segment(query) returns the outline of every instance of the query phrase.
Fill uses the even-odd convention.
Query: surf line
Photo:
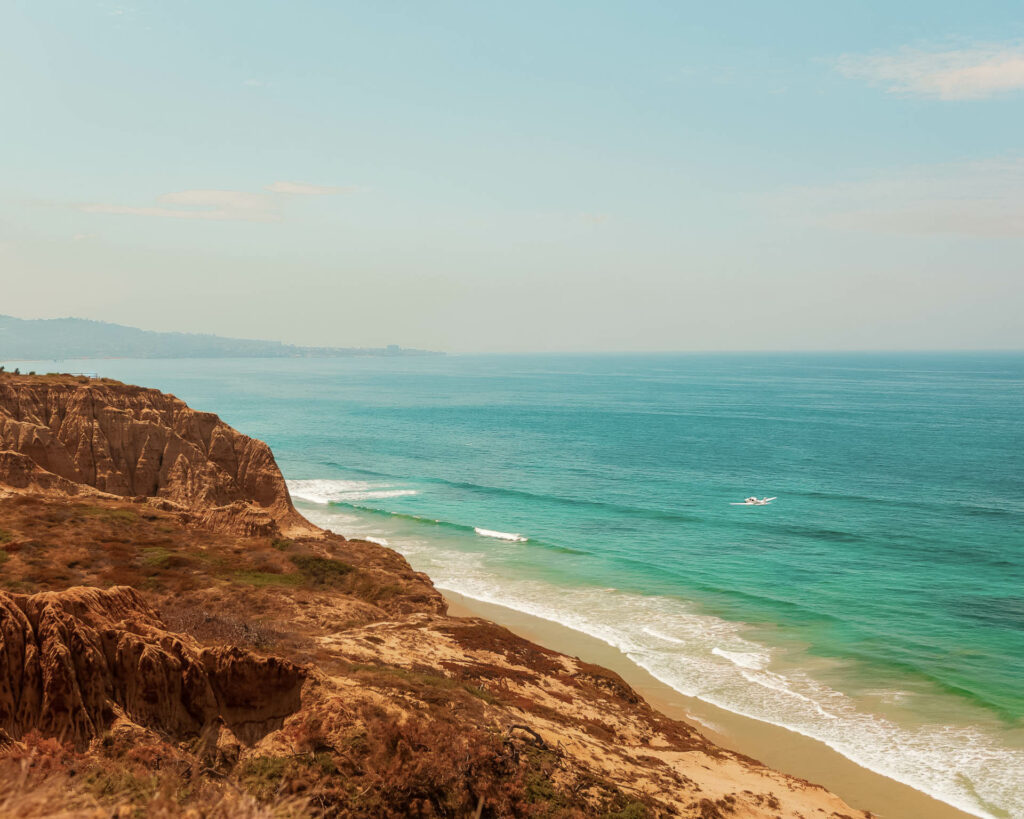
[[[474,527],[475,534],[485,537],[494,538],[511,542],[527,542],[528,538],[516,533],[508,533],[476,527]]]

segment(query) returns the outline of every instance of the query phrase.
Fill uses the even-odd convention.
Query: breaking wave
[[[516,533],[507,533],[476,527],[474,527],[475,533],[481,536],[513,542],[528,542],[528,538]]]
[[[345,503],[360,501],[384,499],[416,495],[420,493],[415,489],[396,487],[392,484],[355,480],[298,480],[286,481],[292,497],[314,503],[325,504],[338,502]]]

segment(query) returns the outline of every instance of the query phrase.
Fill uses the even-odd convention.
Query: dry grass
[[[210,645],[240,645],[262,650],[271,649],[278,643],[282,635],[269,621],[255,619],[246,619],[228,614],[217,614],[208,609],[169,603],[158,612],[170,630],[189,634],[202,643]]]
[[[413,572],[402,558],[374,544],[360,544],[356,549],[336,535],[322,540],[230,537],[183,524],[175,513],[125,501],[59,499],[28,495],[0,498],[0,548],[5,560],[0,586],[11,591],[59,590],[74,585],[128,585],[151,592],[157,605],[194,591],[215,588],[237,588],[240,597],[249,588],[278,588],[298,594],[327,589],[370,603],[388,614],[420,610],[441,611],[444,602],[428,582]]]
[[[132,747],[131,752],[81,754],[55,740],[29,735],[22,742],[0,754],[0,817],[17,817],[21,819],[79,817],[166,817],[199,816],[211,819],[297,819],[314,815],[307,800],[296,796],[260,800],[224,779],[204,776],[197,766],[178,755],[171,746],[140,745]]]

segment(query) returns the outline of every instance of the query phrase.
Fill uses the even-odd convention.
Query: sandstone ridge
[[[170,633],[135,590],[123,586],[105,590],[78,587],[26,596],[0,592],[0,730],[15,741],[33,731],[83,746],[121,720],[177,738],[195,736],[223,723],[237,738],[250,743],[283,725],[283,719],[298,709],[304,670],[284,660],[261,657],[237,648],[203,648],[184,635]]]
[[[231,428],[212,413],[194,411],[175,396],[110,380],[70,376],[27,376],[0,373],[0,485],[72,493],[88,488],[123,497],[153,498],[175,506],[213,529],[248,535],[312,535],[320,531],[294,510],[285,482],[268,446]]]

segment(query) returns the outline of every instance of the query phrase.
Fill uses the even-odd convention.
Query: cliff
[[[267,445],[233,430],[212,413],[196,412],[173,396],[112,381],[69,376],[21,376],[0,373],[0,482],[16,488],[52,489],[69,494],[79,485],[117,496],[161,499],[216,529],[254,535],[281,535],[314,534],[317,530],[295,511],[281,474]]]
[[[535,645],[484,619],[451,617],[432,583],[391,549],[319,531],[297,518],[268,448],[170,396],[110,382],[8,376],[0,381],[0,571],[0,816],[67,815],[437,817],[846,817],[862,815],[825,790],[711,744],[695,728],[657,713],[614,673]]]
[[[297,710],[304,671],[286,660],[262,657],[234,647],[203,648],[186,636],[169,633],[135,590],[121,586],[105,591],[93,588],[74,587],[63,591],[14,596],[0,591],[0,736],[17,740],[32,732],[64,738],[76,747],[84,747],[118,722],[157,730],[169,736],[188,736],[218,725],[251,742],[282,726],[284,718]]]

